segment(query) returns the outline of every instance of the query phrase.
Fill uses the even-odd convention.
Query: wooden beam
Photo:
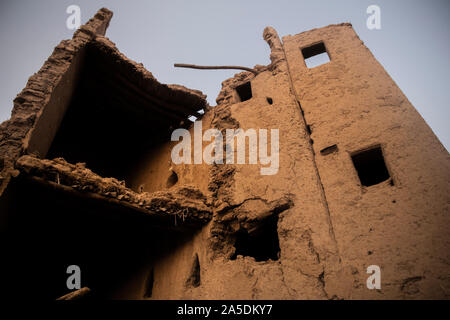
[[[246,67],[238,66],[202,66],[190,64],[184,64],[176,63],[175,62],[174,67],[188,68],[197,69],[234,69],[243,70],[251,72],[256,75],[259,73],[254,69]]]

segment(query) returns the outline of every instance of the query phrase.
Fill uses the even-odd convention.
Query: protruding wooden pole
[[[248,71],[253,73],[256,75],[259,73],[255,70],[254,69],[240,66],[201,66],[190,64],[181,64],[177,63],[173,65],[175,66],[173,67],[191,68],[194,69],[236,69]]]

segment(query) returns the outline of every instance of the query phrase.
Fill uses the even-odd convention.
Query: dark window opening
[[[146,280],[145,287],[144,297],[147,298],[153,297],[152,296],[152,294],[154,282],[154,272],[153,268],[152,268]]]
[[[273,103],[273,99],[269,97],[267,97],[267,101],[271,106]]]
[[[306,65],[309,68],[313,68],[326,63],[330,62],[330,59],[328,54],[324,43],[320,42],[318,43],[305,48],[301,49]]]
[[[241,102],[246,101],[252,98],[252,92],[251,85],[250,81],[236,87],[236,91],[239,97],[240,101]]]
[[[278,215],[274,214],[261,222],[262,223],[250,232],[248,230],[244,229],[237,233],[235,243],[235,252],[231,259],[234,260],[239,255],[252,257],[257,261],[266,261],[270,259],[275,261],[279,259],[279,255],[280,251],[278,234],[277,229],[278,219]]]
[[[186,286],[191,287],[196,287],[200,286],[201,282],[200,275],[200,265],[199,261],[198,254],[195,254],[191,269],[190,274],[187,280],[186,281]]]
[[[175,185],[178,181],[178,176],[175,171],[171,170],[171,173],[166,183],[166,187],[169,188],[170,188]]]
[[[328,155],[330,154],[338,151],[338,149],[337,145],[334,145],[327,147],[323,149],[320,151],[321,155]]]
[[[362,185],[365,186],[371,186],[380,183],[389,179],[390,175],[386,166],[385,163],[382,150],[380,146],[378,146],[371,149],[359,152],[352,155],[352,160],[357,172]]]

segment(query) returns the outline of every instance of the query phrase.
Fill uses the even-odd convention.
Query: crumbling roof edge
[[[346,27],[353,27],[352,24],[353,23],[347,22],[341,22],[343,23],[331,24],[321,27],[314,28],[309,30],[298,33],[293,35],[289,34],[284,36],[282,36],[282,40],[284,43],[284,39],[309,33],[314,32],[318,30],[329,29],[327,28]]]
[[[74,32],[72,39],[79,37],[81,33],[87,34],[91,38],[97,35],[105,35],[106,31],[109,26],[110,21],[114,13],[108,9],[103,7],[97,11],[97,12],[86,24],[82,25],[79,29]]]
[[[149,93],[153,94],[157,97],[166,97],[167,103],[174,104],[178,104],[189,109],[194,112],[207,106],[206,96],[201,91],[188,88],[184,86],[175,84],[165,84],[158,81],[149,70],[144,67],[142,63],[139,63],[125,56],[109,38],[99,35],[97,35],[89,44],[102,48],[117,59],[117,63],[126,65],[128,70],[139,77],[134,82],[138,82],[143,91],[148,84]],[[153,93],[158,92],[158,94]]]
[[[11,175],[15,174],[14,163],[22,155],[28,153],[28,145],[30,138],[55,90],[60,84],[64,76],[71,66],[77,54],[90,43],[100,41],[108,42],[121,55],[122,59],[133,66],[141,74],[143,79],[151,79],[158,89],[164,91],[172,99],[185,102],[190,100],[192,115],[196,115],[194,111],[208,107],[206,96],[199,91],[186,88],[182,86],[160,84],[143,66],[122,55],[112,42],[104,36],[113,14],[109,9],[102,8],[84,25],[78,29],[70,40],[63,40],[56,46],[52,53],[39,70],[29,78],[25,87],[16,97],[13,102],[13,108],[9,119],[0,124],[0,197],[9,182]]]
[[[28,155],[24,155],[18,159],[16,164],[21,176],[48,187],[77,196],[98,200],[110,205],[124,207],[164,223],[170,229],[199,227],[211,220],[212,216],[212,210],[206,197],[194,186],[184,185],[168,190],[151,193],[137,193],[126,187],[124,183],[114,178],[103,178],[97,175],[80,163],[73,165],[60,158],[52,160],[41,159]]]

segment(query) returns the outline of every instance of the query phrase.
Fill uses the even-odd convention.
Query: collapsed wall
[[[255,72],[242,72],[223,82],[216,107],[208,107],[203,93],[179,86],[161,84],[141,65],[124,57],[104,34],[112,13],[103,8],[68,41],[64,40],[16,99],[11,119],[0,126],[1,183],[0,198],[2,243],[10,243],[5,254],[13,262],[3,274],[12,275],[4,288],[19,296],[26,285],[26,279],[19,280],[27,261],[43,260],[42,296],[54,298],[65,294],[65,267],[77,262],[85,273],[83,285],[90,288],[90,295],[100,298],[153,299],[353,299],[448,298],[450,288],[448,219],[449,155],[406,98],[356,35],[350,24],[333,25],[280,39],[273,28],[265,28],[263,36],[271,48],[271,65],[254,67]],[[202,121],[202,135],[207,129],[279,130],[279,169],[275,175],[261,175],[262,164],[174,164],[170,154],[176,142],[170,140],[171,131],[185,127],[193,137],[195,129],[187,119],[192,114]],[[382,272],[382,290],[369,290],[366,285],[368,265],[380,265]],[[319,54],[327,54],[330,62],[311,69],[305,60]]]
[[[40,298],[55,298],[67,292],[65,285],[65,269],[75,261],[88,273],[85,279],[96,297],[104,296],[144,261],[165,251],[159,241],[170,247],[171,242],[186,238],[211,219],[211,201],[197,187],[182,179],[178,180],[167,161],[161,161],[159,151],[170,138],[172,128],[189,126],[188,116],[202,116],[197,112],[207,108],[206,97],[200,92],[177,85],[165,85],[158,82],[144,67],[121,54],[112,42],[103,36],[112,16],[110,10],[102,9],[89,22],[76,31],[72,39],[62,41],[38,72],[30,78],[25,89],[15,99],[11,119],[0,125],[0,231],[6,259],[11,262],[2,266],[3,291],[11,297],[21,296],[28,280],[23,276],[30,261],[46,261],[35,267],[40,276],[35,285],[42,287]]]

